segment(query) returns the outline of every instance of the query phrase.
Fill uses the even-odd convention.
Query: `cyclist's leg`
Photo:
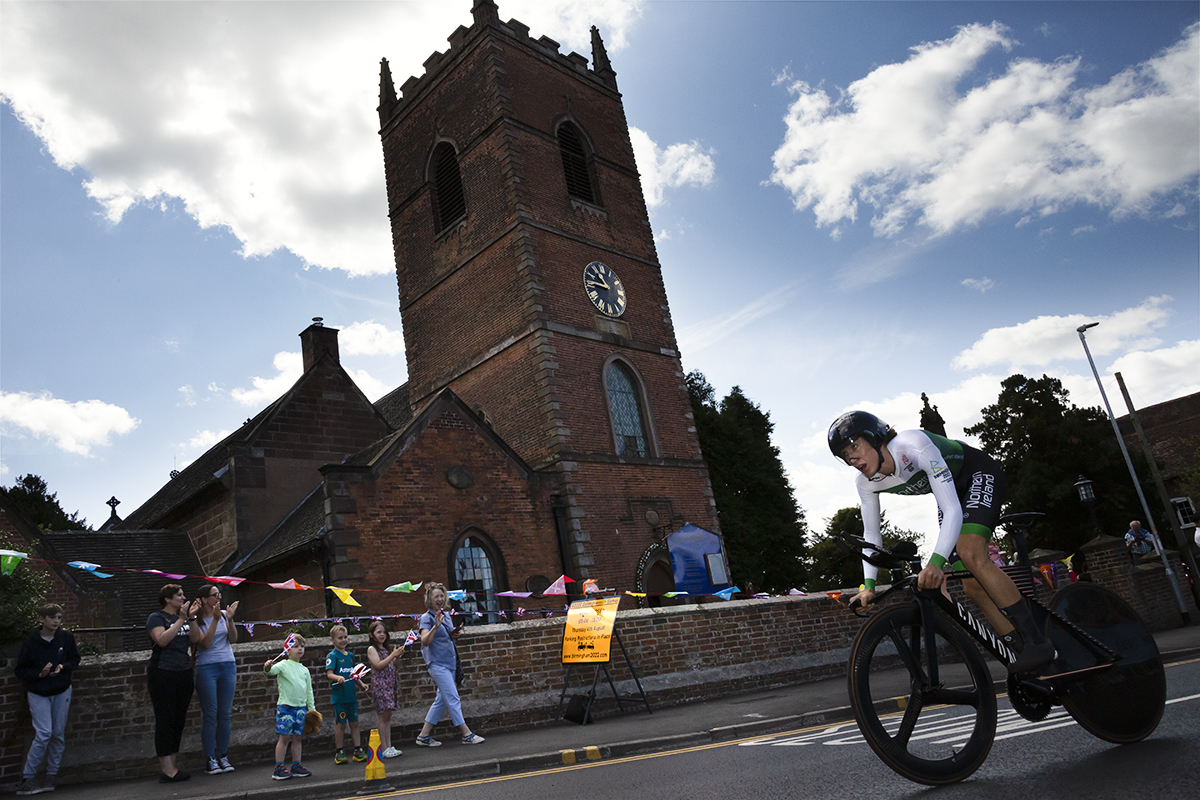
[[[1055,653],[1053,646],[1034,622],[1029,607],[1010,577],[996,566],[988,557],[987,546],[991,531],[984,526],[969,523],[964,526],[957,545],[957,550],[965,565],[973,574],[992,601],[991,605],[1009,624],[1002,627],[993,622],[987,608],[981,604],[997,632],[1007,639],[1015,627],[1022,640],[1017,661],[1008,666],[1015,672],[1031,671],[1053,660]]]

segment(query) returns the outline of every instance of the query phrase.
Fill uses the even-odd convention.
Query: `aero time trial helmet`
[[[841,459],[843,450],[858,438],[863,438],[875,449],[879,451],[884,442],[890,426],[871,413],[863,411],[852,411],[844,414],[834,421],[828,432],[828,443],[830,450],[835,457]]]

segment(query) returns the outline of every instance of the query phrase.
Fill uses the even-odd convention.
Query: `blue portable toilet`
[[[710,595],[731,585],[728,564],[723,548],[723,543],[720,536],[692,524],[688,524],[666,538],[676,590],[692,596]]]

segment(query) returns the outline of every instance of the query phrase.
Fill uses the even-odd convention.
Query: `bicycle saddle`
[[[1016,528],[1024,528],[1029,526],[1046,515],[1041,512],[1022,512],[1001,516],[999,521],[1001,525],[1010,526]]]

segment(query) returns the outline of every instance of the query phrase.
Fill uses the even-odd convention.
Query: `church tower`
[[[565,568],[576,578],[595,577],[603,587],[642,584],[648,562],[663,556],[659,539],[688,522],[718,531],[707,468],[701,455],[661,273],[617,82],[598,30],[592,28],[592,58],[559,52],[559,44],[516,21],[501,22],[493,0],[474,0],[473,24],[452,33],[447,52],[436,52],[424,62],[425,74],[405,81],[398,96],[386,60],[382,61],[379,114],[407,364],[409,401],[415,411],[448,386],[534,469],[554,477],[553,503]]]

